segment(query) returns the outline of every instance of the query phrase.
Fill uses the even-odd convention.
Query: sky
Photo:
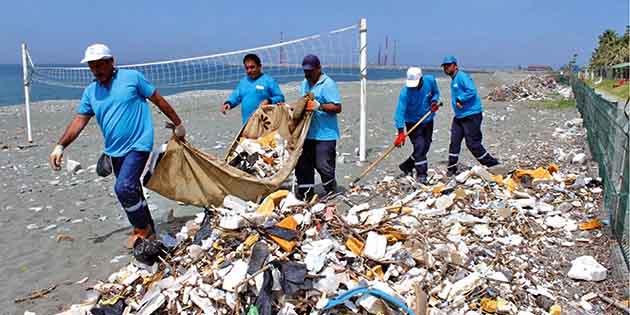
[[[154,61],[197,56],[246,48],[278,42],[283,31],[285,40],[325,32],[356,23],[362,17],[367,18],[369,62],[375,62],[379,43],[383,46],[385,36],[398,41],[398,62],[404,64],[439,65],[445,54],[457,55],[461,64],[472,66],[511,66],[533,64],[547,64],[556,67],[566,63],[574,52],[580,64],[587,62],[597,43],[597,36],[609,27],[622,34],[629,21],[629,0],[572,1],[564,0],[536,0],[422,1],[418,0],[366,1],[321,0],[317,1],[248,1],[196,0],[181,1],[143,0],[78,1],[74,0],[52,1],[21,0],[4,2],[0,14],[0,64],[20,64],[20,43],[26,41],[35,63],[76,64],[81,58],[86,46],[95,42],[104,42],[113,49],[119,64]]]

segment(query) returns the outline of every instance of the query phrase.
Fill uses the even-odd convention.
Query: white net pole
[[[21,46],[22,57],[23,79],[24,90],[25,104],[25,112],[27,131],[27,141],[30,143],[33,143],[31,126],[30,109],[30,85],[29,66],[27,52],[27,48],[25,43],[22,43]]]
[[[360,37],[360,60],[359,64],[360,72],[360,143],[359,150],[360,154],[359,159],[362,162],[366,161],[366,146],[367,130],[366,126],[367,122],[367,71],[367,22],[365,18],[360,19],[360,27],[359,31]]]

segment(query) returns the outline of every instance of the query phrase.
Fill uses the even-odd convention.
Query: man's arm
[[[181,120],[174,109],[172,107],[160,94],[156,89],[152,96],[149,97],[149,100],[153,103],[159,108],[162,113],[164,113],[175,126],[179,126],[182,124]]]
[[[274,104],[281,103],[285,102],[285,98],[277,82],[278,81],[272,80],[272,84],[270,90],[270,96],[271,104]]]
[[[341,99],[340,94],[338,89],[336,83],[332,83],[331,85],[322,90],[323,97],[326,103],[320,104],[320,110],[330,113],[338,114],[342,112]]]
[[[341,113],[342,109],[342,108],[341,104],[330,103],[326,103],[324,104],[320,104],[320,109],[325,112],[339,114],[337,113]]]
[[[173,133],[178,139],[183,140],[186,135],[186,130],[180,118],[170,104],[159,94],[158,90],[155,90],[153,94],[149,99],[152,102],[168,117],[172,124],[167,123],[166,128],[173,129]]]
[[[474,83],[470,77],[466,75],[462,75],[459,84],[460,84],[463,91],[463,93],[458,96],[457,101],[459,101],[463,105],[475,97],[477,93]]]
[[[228,104],[229,104],[229,109],[231,109],[237,106],[241,103],[242,99],[241,92],[240,94],[241,83],[239,82],[237,86],[228,97],[226,101],[225,101],[223,105]]]
[[[394,117],[395,127],[399,132],[403,132],[405,127],[404,123],[405,121],[404,115],[406,111],[406,107],[407,105],[405,89],[403,88],[400,93]]]
[[[77,114],[69,124],[66,129],[62,136],[53,149],[52,153],[49,156],[49,162],[52,169],[56,171],[60,170],[61,166],[64,148],[71,144],[79,135],[84,128],[88,123],[92,116],[91,115]]]
[[[436,80],[433,80],[432,89],[432,94],[431,103],[436,103],[439,101],[440,97],[440,93],[438,85]]]
[[[77,114],[73,119],[68,125],[65,131],[62,136],[57,143],[65,148],[71,144],[80,134],[84,128],[89,122],[92,116],[88,115]]]

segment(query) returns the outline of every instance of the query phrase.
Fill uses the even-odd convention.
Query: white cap
[[[421,68],[417,67],[410,67],[407,71],[406,86],[411,88],[416,87],[417,87],[422,76],[422,72]]]
[[[84,57],[81,61],[81,63],[86,63],[92,61],[104,59],[108,59],[113,57],[110,50],[106,45],[102,44],[93,44],[88,47],[85,51]]]

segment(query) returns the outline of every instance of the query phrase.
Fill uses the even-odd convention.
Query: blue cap
[[[312,70],[320,67],[320,61],[318,57],[314,55],[310,54],[306,56],[305,56],[303,60],[302,65],[304,70]]]
[[[442,64],[442,65],[447,64],[457,64],[457,60],[455,56],[450,55],[445,57],[444,58]]]

